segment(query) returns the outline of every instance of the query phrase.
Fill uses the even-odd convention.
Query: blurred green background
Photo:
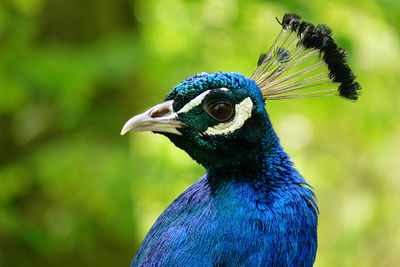
[[[338,42],[350,52],[349,61],[363,87],[363,95],[356,104],[336,97],[328,98],[277,101],[266,103],[269,114],[285,148],[309,183],[314,186],[320,207],[319,244],[316,266],[400,266],[400,260],[400,24],[400,1],[394,0],[317,1],[160,0],[0,0],[0,266],[127,266],[152,223],[174,198],[203,174],[204,170],[162,136],[146,133],[136,133],[121,137],[119,133],[125,121],[134,115],[160,102],[174,85],[197,72],[236,71],[249,75],[254,68],[260,52],[267,49],[279,31],[275,18],[286,12],[297,12],[309,21],[330,25]]]

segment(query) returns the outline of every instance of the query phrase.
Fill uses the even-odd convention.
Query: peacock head
[[[282,29],[276,40],[268,52],[260,56],[257,66],[249,78],[236,72],[201,73],[193,76],[173,88],[166,97],[164,102],[153,107],[147,111],[132,118],[124,125],[121,134],[131,131],[151,131],[166,135],[174,144],[187,152],[190,156],[208,169],[222,168],[234,170],[245,168],[257,157],[262,156],[280,145],[273,130],[264,106],[266,100],[338,95],[356,101],[360,87],[346,62],[347,53],[331,38],[331,30],[325,25],[315,26],[308,22],[300,21],[300,16],[293,14],[285,14],[281,23]]]
[[[143,113],[134,117],[127,122],[122,130],[121,135],[129,131],[144,131],[148,130],[166,135],[174,144],[184,150],[194,159],[207,168],[229,167],[236,168],[243,164],[249,162],[249,158],[255,155],[260,148],[261,141],[265,138],[269,128],[269,121],[264,106],[264,101],[260,90],[255,82],[249,78],[234,72],[228,73],[221,72],[217,73],[200,73],[184,81],[171,90],[163,103],[155,106]]]

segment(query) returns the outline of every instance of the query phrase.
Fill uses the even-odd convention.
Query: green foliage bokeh
[[[388,0],[324,1],[154,0],[0,0],[0,266],[127,266],[152,223],[174,198],[203,174],[204,170],[162,136],[146,133],[136,133],[121,137],[119,133],[124,122],[132,116],[160,102],[174,85],[198,72],[235,71],[249,75],[254,67],[259,53],[269,47],[280,29],[274,18],[288,12],[300,13],[307,21],[327,24],[334,30],[334,38],[351,53],[349,60],[363,88],[361,99],[355,103],[334,97],[330,98],[279,101],[267,103],[267,109],[284,146],[308,182],[315,188],[321,213],[319,224],[319,247],[316,266],[398,266],[400,262],[400,174],[400,19],[400,2]]]

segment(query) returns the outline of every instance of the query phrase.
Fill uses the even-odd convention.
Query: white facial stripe
[[[197,106],[201,104],[206,95],[211,91],[209,90],[207,90],[199,95],[193,99],[180,109],[177,113],[185,113],[192,109],[192,108]]]
[[[231,121],[223,123],[218,124],[212,127],[207,128],[207,129],[204,133],[204,134],[209,135],[227,135],[233,132],[242,127],[246,120],[250,118],[252,113],[253,105],[253,103],[249,96],[245,99],[240,103],[236,105],[235,106],[235,113],[236,111],[235,117]]]
[[[178,111],[177,113],[185,113],[192,109],[192,108],[197,106],[200,105],[207,94],[210,93],[211,90],[207,90],[199,95],[193,99]],[[221,88],[218,90],[229,91],[229,89],[225,88]]]

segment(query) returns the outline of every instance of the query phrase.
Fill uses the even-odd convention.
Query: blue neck
[[[231,166],[228,168],[225,166],[219,166],[217,167],[213,165],[205,166],[212,182],[218,183],[218,181],[227,180],[246,180],[251,181],[254,183],[261,183],[278,186],[282,184],[294,183],[299,184],[305,184],[304,180],[293,166],[293,164],[288,154],[283,149],[280,144],[279,138],[273,128],[268,118],[267,118],[265,127],[267,130],[263,133],[265,134],[260,143],[245,153],[247,157],[243,159],[242,164],[239,163],[235,166]],[[216,177],[214,181],[212,180]]]
[[[281,148],[278,138],[270,126],[260,145],[254,146],[249,155],[250,164],[235,168],[210,167],[207,174],[190,187],[174,201],[156,222],[143,242],[131,266],[162,264],[166,266],[182,265],[195,266],[199,265],[216,266],[232,265],[237,266],[312,266],[315,259],[317,244],[317,211],[313,192],[306,185],[305,181],[292,166],[288,156]]]

